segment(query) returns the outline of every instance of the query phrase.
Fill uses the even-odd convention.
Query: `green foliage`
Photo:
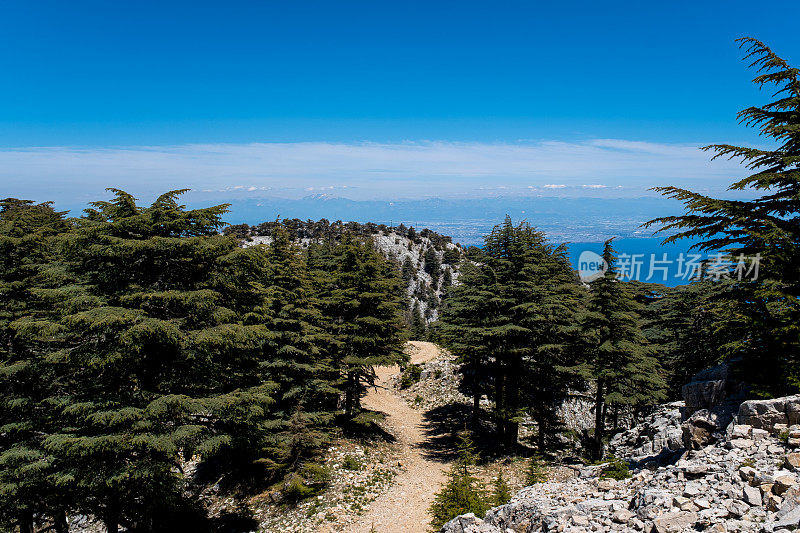
[[[628,464],[627,462],[612,455],[607,458],[607,465],[602,468],[600,476],[601,479],[609,479],[622,480],[631,477]]]
[[[533,485],[547,481],[547,469],[540,455],[535,455],[529,459],[525,473],[527,485]]]
[[[401,378],[400,386],[402,389],[406,389],[414,384],[420,381],[422,369],[421,365],[415,364],[408,364],[402,373]]]
[[[342,467],[347,470],[357,471],[361,470],[363,466],[360,460],[354,456],[349,454],[343,458]]]
[[[643,309],[630,285],[618,282],[617,278],[615,253],[610,240],[605,243],[603,256],[608,268],[603,276],[592,282],[587,309],[581,316],[581,320],[586,348],[582,362],[575,368],[586,377],[593,379],[596,387],[595,400],[594,455],[599,458],[602,454],[602,445],[606,420],[607,406],[615,407],[626,406],[640,407],[654,404],[664,398],[665,384],[655,350],[643,333],[644,324],[639,314]]]
[[[473,398],[473,424],[477,424],[481,395],[486,394],[493,400],[498,440],[510,450],[517,444],[519,421],[526,410],[540,426],[539,446],[544,449],[549,429],[556,424],[554,406],[578,376],[571,367],[580,352],[579,331],[575,321],[586,294],[568,260],[565,247],[549,245],[543,234],[525,223],[516,226],[507,218],[486,237],[479,264],[465,263],[462,267],[458,285],[451,288],[441,314],[436,334],[449,349],[459,357],[465,385],[471,390]]]
[[[370,380],[373,365],[401,362],[403,297],[398,272],[368,244],[346,235],[339,244],[323,243],[304,251],[293,243],[280,223],[272,228],[273,244],[242,248],[239,243],[251,233],[244,227],[231,228],[227,236],[219,233],[226,206],[189,210],[177,202],[183,191],[168,191],[146,208],[124,191],[112,190],[113,200],[94,202],[82,218],[66,220],[49,206],[10,198],[0,203],[0,297],[0,429],[0,529],[16,524],[28,531],[36,517],[62,529],[67,512],[96,516],[109,531],[146,529],[190,508],[186,476],[175,466],[195,455],[200,458],[203,475],[222,479],[225,489],[263,486],[283,478],[287,499],[302,499],[323,489],[330,472],[308,461],[326,441],[342,392],[356,398]]]
[[[438,530],[447,522],[460,514],[471,513],[481,516],[489,509],[490,503],[485,489],[472,471],[478,457],[475,451],[473,443],[468,433],[464,432],[459,437],[458,449],[460,454],[448,473],[448,479],[442,488],[435,496],[429,512],[432,517],[431,525],[434,530]]]
[[[408,285],[412,280],[416,279],[416,270],[410,257],[408,255],[404,258],[401,269],[401,274],[403,281]]]
[[[496,506],[503,505],[509,502],[512,496],[510,487],[505,480],[501,470],[493,481],[493,490],[491,499],[491,503]]]
[[[411,311],[411,334],[414,340],[423,340],[427,338],[427,324],[421,313],[419,303],[415,301]]]
[[[428,247],[425,252],[424,257],[424,271],[431,275],[434,285],[438,282],[439,277],[441,273],[441,264],[435,249],[432,247]]]
[[[798,328],[800,321],[800,207],[800,73],[761,42],[749,37],[738,40],[758,74],[753,81],[758,87],[772,86],[776,100],[761,106],[751,106],[739,112],[739,122],[757,128],[762,135],[774,143],[771,148],[753,148],[722,144],[706,146],[704,150],[715,152],[714,157],[738,158],[752,174],[732,184],[731,190],[746,190],[763,194],[752,199],[719,199],[676,187],[660,187],[656,189],[666,196],[682,201],[687,209],[684,215],[659,218],[648,222],[672,233],[665,241],[671,242],[684,238],[699,239],[693,247],[702,251],[722,251],[736,263],[740,256],[753,257],[760,256],[758,279],[735,275],[718,300],[718,308],[726,319],[719,323],[720,355],[733,362],[743,380],[752,384],[754,394],[762,396],[792,394],[800,388],[800,346]]]
[[[368,385],[374,385],[374,366],[399,364],[406,357],[402,350],[404,339],[403,311],[405,298],[397,268],[379,255],[370,242],[363,241],[353,236],[345,235],[339,244],[329,250],[328,265],[333,264],[334,269],[325,268],[325,261],[320,264],[321,268],[316,277],[320,282],[321,306],[326,318],[325,326],[330,336],[331,366],[339,375],[339,386],[345,397],[345,413],[352,418],[360,408],[360,399]]]
[[[459,264],[461,260],[461,254],[460,250],[456,247],[452,248],[449,247],[445,249],[443,255],[442,262],[449,265],[454,266]]]

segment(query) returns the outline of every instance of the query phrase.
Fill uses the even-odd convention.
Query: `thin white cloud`
[[[603,184],[583,184],[582,187],[586,189],[602,189],[607,188],[607,186]]]
[[[36,199],[96,199],[106,186],[119,187],[143,196],[185,186],[199,191],[224,191],[253,195],[288,194],[302,195],[304,191],[339,190],[347,186],[349,195],[364,198],[443,196],[475,194],[482,190],[522,191],[535,188],[568,190],[599,189],[586,183],[601,182],[608,188],[642,191],[649,187],[702,180],[705,187],[718,183],[721,188],[743,173],[736,161],[718,160],[713,162],[694,145],[653,143],[610,139],[599,139],[582,142],[544,141],[513,144],[503,143],[408,142],[400,143],[336,143],[314,142],[292,143],[208,144],[94,148],[68,147],[33,147],[0,150],[0,182],[4,194]]]

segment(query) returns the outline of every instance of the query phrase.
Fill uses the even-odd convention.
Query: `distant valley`
[[[652,231],[641,229],[640,224],[655,217],[678,214],[683,210],[678,202],[656,197],[626,198],[501,197],[481,199],[438,199],[383,201],[359,201],[324,195],[315,195],[299,199],[286,199],[276,198],[216,200],[231,203],[231,212],[224,218],[232,224],[246,223],[253,224],[278,218],[321,219],[376,223],[394,227],[400,223],[418,228],[429,228],[441,234],[451,236],[453,241],[466,245],[478,245],[493,226],[509,215],[516,221],[526,220],[547,234],[553,242],[600,242],[611,237],[642,238],[652,236]],[[205,199],[201,205],[209,205]]]

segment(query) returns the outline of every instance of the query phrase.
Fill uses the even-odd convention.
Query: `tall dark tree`
[[[264,250],[264,276],[258,280],[263,286],[263,302],[247,320],[255,324],[263,324],[269,332],[261,362],[265,378],[276,383],[274,413],[283,420],[284,428],[276,434],[276,456],[286,458],[292,465],[323,439],[321,430],[331,421],[336,407],[337,379],[329,354],[331,340],[323,328],[324,322],[305,259],[300,248],[290,242],[287,230],[280,225],[272,232],[273,242]],[[306,436],[311,442],[301,442],[300,436]],[[298,431],[301,426],[306,429]]]
[[[771,86],[777,99],[765,105],[748,107],[737,115],[741,123],[758,129],[761,135],[774,142],[773,148],[755,148],[721,144],[706,146],[704,150],[715,152],[714,157],[738,158],[753,174],[732,184],[729,189],[735,191],[749,190],[763,193],[755,199],[719,199],[676,187],[658,187],[658,191],[685,204],[687,211],[685,215],[659,218],[647,224],[661,224],[661,230],[677,231],[665,240],[671,242],[684,238],[699,239],[693,247],[706,251],[724,250],[735,262],[739,256],[761,257],[758,280],[748,276],[731,289],[730,305],[741,307],[748,323],[740,338],[726,346],[728,358],[742,361],[738,366],[743,379],[754,384],[756,394],[783,394],[795,391],[800,380],[800,346],[798,328],[800,321],[800,182],[800,69],[791,66],[760,41],[747,37],[738,40],[746,52],[745,58],[759,72],[753,81],[760,87]]]
[[[441,264],[435,249],[433,246],[429,246],[426,250],[424,256],[424,271],[430,274],[434,285],[438,282],[441,271]]]
[[[414,266],[410,256],[406,255],[403,261],[402,266],[402,278],[404,282],[408,285],[412,280],[416,278],[416,270]]]
[[[426,322],[421,313],[419,302],[415,301],[411,311],[411,332],[414,340],[424,340],[426,337]]]
[[[642,332],[643,326],[639,313],[643,306],[636,300],[630,286],[618,280],[615,254],[610,240],[605,243],[603,256],[607,269],[602,277],[592,282],[587,310],[581,319],[586,337],[587,347],[585,356],[584,376],[595,381],[595,404],[594,452],[597,458],[602,454],[608,407],[655,405],[663,396],[664,384],[659,364],[653,349]]]
[[[447,302],[438,321],[433,326],[436,338],[456,356],[461,364],[459,368],[464,384],[472,398],[472,427],[477,430],[480,422],[480,401],[483,395],[489,392],[488,388],[491,382],[491,371],[490,362],[492,354],[488,326],[492,311],[491,304],[493,282],[488,271],[480,266],[467,261],[462,268],[459,283],[451,288]]]
[[[334,251],[336,268],[330,275],[328,284],[323,293],[323,309],[329,321],[328,326],[332,339],[333,363],[341,374],[345,414],[351,417],[357,413],[366,386],[374,384],[375,366],[392,365],[401,362],[405,357],[402,350],[404,338],[403,313],[405,302],[397,268],[379,255],[371,243],[363,241],[351,235],[345,235]]]
[[[24,533],[33,532],[36,519],[48,518],[58,532],[66,531],[66,512],[72,509],[75,495],[67,486],[59,486],[57,459],[45,448],[45,437],[57,423],[53,416],[51,403],[59,394],[59,382],[64,369],[48,362],[49,350],[43,345],[38,345],[27,341],[26,323],[48,316],[51,304],[46,297],[47,292],[65,281],[64,273],[51,266],[57,256],[56,239],[72,228],[62,213],[56,212],[49,203],[35,204],[29,201],[8,198],[0,202],[0,325],[0,495],[0,523],[14,524]]]
[[[110,532],[122,525],[129,529],[151,529],[181,505],[184,480],[174,467],[181,453],[234,462],[241,457],[258,457],[272,431],[272,385],[258,369],[268,331],[262,324],[242,324],[243,313],[254,304],[249,291],[242,291],[242,285],[222,283],[232,269],[259,270],[247,251],[240,250],[235,240],[217,233],[225,206],[188,211],[176,202],[181,191],[166,192],[147,208],[139,207],[131,195],[114,189],[114,201],[94,203],[60,250],[75,281],[52,292],[58,314],[23,324],[30,335],[53,346],[47,360],[62,370],[59,400],[50,404],[58,423],[44,439],[43,446],[59,465],[58,482],[70,486],[80,500],[79,511],[100,517]],[[240,280],[248,280],[248,275],[238,274]]]
[[[558,397],[575,377],[570,359],[579,337],[574,318],[584,292],[567,260],[564,248],[549,246],[543,234],[524,223],[515,227],[509,217],[486,238],[481,265],[464,265],[458,284],[451,291],[441,318],[440,335],[451,350],[462,358],[464,371],[474,375],[472,383],[476,422],[481,392],[487,392],[494,401],[498,438],[504,447],[511,449],[517,444],[519,421],[527,410],[541,425],[540,438],[542,447],[548,429],[553,424],[553,413]],[[492,389],[485,389],[479,375],[491,378]]]

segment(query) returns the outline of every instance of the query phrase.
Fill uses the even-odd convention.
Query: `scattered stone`
[[[656,456],[634,457],[618,454],[621,458],[632,459],[631,478],[617,481],[599,480],[600,466],[581,466],[573,469],[581,475],[562,481],[542,483],[522,490],[507,504],[488,511],[484,519],[460,529],[445,526],[442,533],[498,533],[521,532],[535,533],[556,531],[570,533],[639,531],[660,533],[694,531],[757,533],[791,533],[800,526],[800,452],[788,453],[768,424],[780,405],[789,431],[796,431],[800,439],[800,426],[789,425],[790,413],[800,413],[799,401],[791,399],[764,404],[756,403],[742,411],[747,417],[723,428],[718,425],[719,415],[710,411],[694,413],[682,427],[685,436],[688,431],[691,448],[671,450],[666,447]],[[661,415],[646,419],[644,424],[625,431],[613,439],[609,449],[639,453],[657,448],[654,439],[664,439],[669,428],[677,430],[676,419]],[[660,406],[655,412],[664,413],[677,410],[668,406]],[[701,446],[700,442],[707,437],[709,442]],[[800,420],[792,414],[793,424]],[[707,435],[698,435],[704,427]]]
[[[699,498],[695,500],[694,499],[694,503],[699,510],[705,510],[710,508],[711,504],[707,499],[703,498]]]
[[[757,488],[748,485],[744,485],[743,488],[742,500],[751,506],[762,506],[762,498],[761,491]]]
[[[697,515],[693,512],[680,511],[667,513],[655,519],[654,521],[653,531],[657,533],[675,533],[691,527],[697,522]]]
[[[785,462],[786,467],[792,471],[796,471],[800,470],[800,452],[793,452],[786,455]]]
[[[626,509],[622,509],[615,511],[612,515],[612,520],[617,523],[622,524],[626,524],[635,517],[635,514],[630,511]]]
[[[792,487],[796,485],[796,479],[791,475],[780,475],[775,478],[775,482],[773,486],[773,491],[776,495],[780,496],[781,495]]]
[[[748,482],[748,483],[754,480],[756,473],[755,469],[749,466],[741,466],[738,471],[742,481]]]

